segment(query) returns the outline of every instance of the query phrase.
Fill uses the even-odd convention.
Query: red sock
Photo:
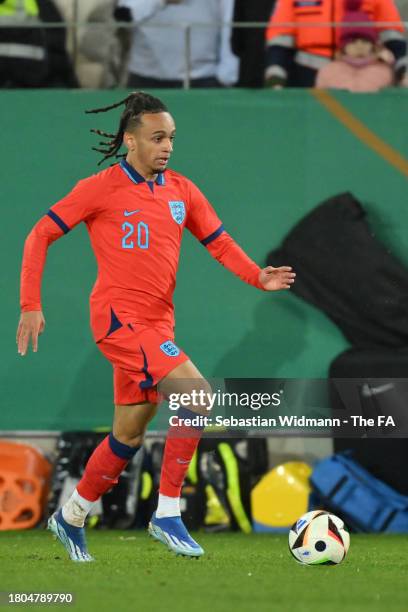
[[[140,447],[134,448],[124,444],[115,439],[111,432],[96,448],[89,459],[82,477],[77,486],[77,491],[81,496],[90,501],[96,501],[116,484],[120,475],[129,461],[134,455]]]
[[[203,427],[184,426],[180,420],[178,425],[170,426],[167,434],[162,465],[159,493],[171,497],[179,497],[185,476],[189,467],[190,462],[201,438]],[[178,414],[180,419],[197,417],[197,414],[187,409],[179,409]]]

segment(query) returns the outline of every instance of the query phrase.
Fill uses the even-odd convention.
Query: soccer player
[[[48,526],[66,548],[72,561],[93,561],[87,549],[84,530],[85,519],[94,503],[115,484],[127,464],[140,449],[148,423],[155,414],[160,395],[167,397],[172,393],[212,392],[210,386],[187,356],[174,342],[174,320],[172,300],[183,228],[187,227],[218,261],[246,282],[262,290],[271,291],[291,288],[295,275],[290,267],[260,269],[229,236],[207,199],[191,181],[167,167],[173,148],[175,124],[165,105],[158,99],[143,92],[134,92],[117,104],[88,112],[99,113],[124,105],[117,134],[94,131],[106,138],[105,149],[95,149],[105,155],[99,164],[112,157],[124,159],[97,174],[80,181],[68,195],[52,206],[48,212],[33,228],[25,242],[21,280],[21,316],[17,331],[18,353],[25,356],[31,341],[33,351],[37,352],[39,335],[44,331],[45,323],[41,302],[41,280],[49,245],[67,233],[81,222],[85,222],[98,265],[98,276],[90,297],[91,326],[96,344],[113,366],[115,406],[112,431],[93,452],[81,479],[69,500],[49,520]],[[149,524],[149,533],[175,553],[195,557],[202,555],[204,550],[189,534],[180,517],[180,492],[187,469],[200,439],[201,429],[184,426],[184,419],[205,413],[207,407],[204,400],[201,405],[178,409],[178,424],[169,428],[165,445],[157,509]],[[127,155],[118,155],[123,144],[127,150]]]

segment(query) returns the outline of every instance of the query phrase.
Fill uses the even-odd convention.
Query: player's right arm
[[[30,342],[35,353],[38,348],[38,336],[44,331],[45,323],[41,301],[41,282],[49,246],[55,241],[66,234],[79,223],[96,213],[100,205],[99,193],[101,188],[99,182],[98,176],[80,181],[72,191],[64,198],[51,207],[44,217],[38,221],[29,234],[25,242],[21,272],[20,299],[21,314],[17,330],[16,341],[19,355],[25,356]]]

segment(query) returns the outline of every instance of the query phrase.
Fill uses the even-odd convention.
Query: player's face
[[[134,154],[133,159],[136,168],[140,167],[140,170],[152,175],[165,170],[169,161],[173,148],[173,143],[175,135],[175,124],[173,119],[169,113],[163,112],[164,113],[146,114],[142,116],[141,123],[132,133],[134,140],[134,152],[130,151],[130,155]]]

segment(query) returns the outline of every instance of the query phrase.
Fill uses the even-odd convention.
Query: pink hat
[[[368,14],[361,10],[361,0],[345,0],[345,10],[343,18],[343,24],[339,30],[338,45],[341,49],[348,43],[358,38],[369,40],[374,44],[378,41],[378,31],[372,26],[361,26],[359,25],[353,26],[354,23],[359,23],[368,22],[373,23]]]

